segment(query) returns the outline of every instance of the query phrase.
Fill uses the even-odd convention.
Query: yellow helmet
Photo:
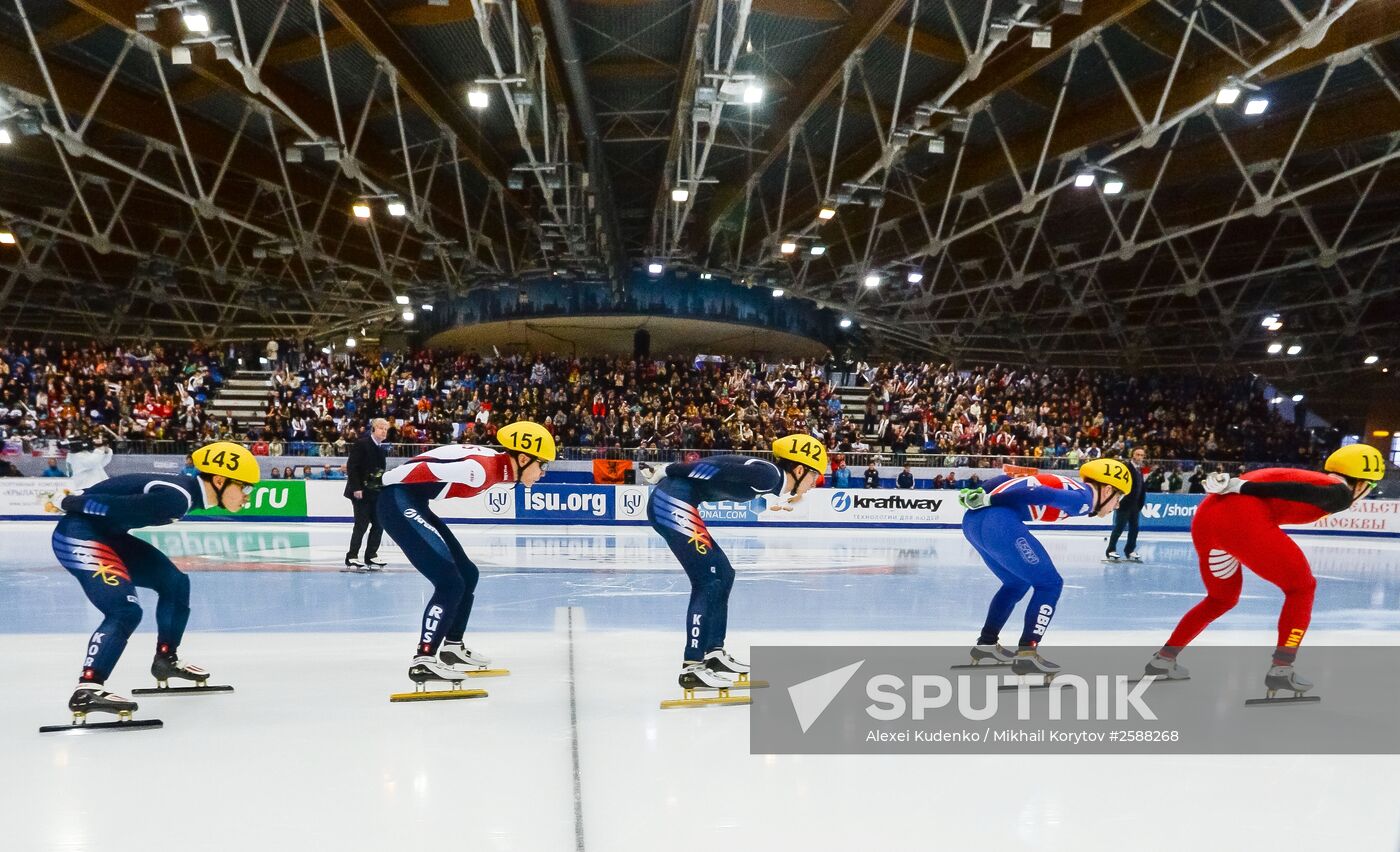
[[[810,468],[819,474],[824,474],[828,464],[827,448],[819,441],[807,434],[795,433],[776,439],[771,446],[772,452],[776,458],[790,461]]]
[[[557,456],[556,440],[543,425],[530,421],[518,421],[501,428],[496,434],[496,438],[502,446],[511,451],[525,453],[545,462],[553,462]]]
[[[1107,458],[1101,458],[1087,462],[1080,467],[1079,472],[1081,479],[1108,485],[1126,495],[1132,491],[1132,478],[1130,470],[1127,464],[1117,459]]]
[[[1385,471],[1385,462],[1383,454],[1377,449],[1365,443],[1355,443],[1338,449],[1329,455],[1325,462],[1324,469],[1328,472],[1336,473],[1353,479],[1377,481],[1383,478]]]
[[[223,477],[248,485],[256,485],[260,480],[260,468],[256,457],[245,447],[231,442],[221,441],[206,445],[195,450],[191,455],[194,468],[201,473]]]

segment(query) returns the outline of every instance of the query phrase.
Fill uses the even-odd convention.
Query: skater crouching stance
[[[1260,469],[1234,479],[1223,473],[1210,474],[1203,485],[1208,494],[1194,516],[1190,530],[1207,596],[1184,615],[1165,645],[1145,667],[1145,674],[1172,679],[1187,679],[1189,672],[1175,661],[1179,652],[1212,622],[1236,606],[1242,589],[1241,565],[1279,587],[1285,595],[1277,627],[1277,643],[1265,681],[1268,691],[1287,690],[1299,696],[1314,685],[1294,672],[1293,663],[1311,617],[1316,580],[1301,549],[1280,529],[1280,525],[1309,523],[1344,510],[1368,493],[1385,474],[1385,461],[1380,451],[1365,444],[1353,444],[1334,451],[1324,462],[1324,472],[1284,468]]]
[[[750,667],[725,652],[728,598],[736,575],[728,559],[710,535],[697,507],[701,502],[722,501],[746,502],[762,495],[781,495],[796,503],[818,480],[827,466],[827,449],[811,435],[795,434],[780,438],[771,445],[776,462],[736,455],[712,456],[693,463],[674,463],[648,480],[656,483],[649,497],[647,516],[653,528],[661,535],[688,575],[692,587],[686,621],[686,640],[679,683],[683,689],[732,687],[733,683],[725,674],[747,674]],[[790,506],[775,505],[768,508],[791,510]]]
[[[554,438],[541,424],[521,420],[500,429],[496,436],[504,451],[473,445],[450,445],[432,449],[385,473],[378,509],[383,529],[402,550],[414,568],[430,580],[435,588],[423,615],[420,635],[408,675],[417,683],[462,680],[467,672],[487,668],[489,660],[464,647],[463,636],[471,613],[479,572],[448,527],[430,508],[430,500],[475,497],[497,484],[518,482],[528,487],[536,483],[557,454]]]
[[[249,491],[261,479],[257,460],[245,447],[220,441],[197,449],[191,456],[197,475],[129,474],[115,476],[65,498],[60,505],[65,514],[52,535],[52,548],[62,566],[79,581],[88,598],[105,617],[89,641],[79,683],[68,704],[75,714],[106,712],[127,715],[138,708],[136,703],[103,688],[143,615],[135,588],[144,587],[157,591],[157,651],[150,672],[160,683],[175,678],[204,683],[210,673],[180,661],[177,654],[190,613],[188,577],[155,547],[129,534],[131,529],[168,524],[196,509],[218,507],[234,512],[243,508]]]
[[[1105,516],[1114,511],[1121,499],[1131,492],[1133,481],[1127,465],[1117,459],[1098,459],[1080,466],[1080,480],[1053,474],[992,478],[981,488],[961,490],[959,500],[967,511],[962,524],[964,534],[1002,585],[992,599],[983,629],[971,652],[972,662],[1011,663],[1013,674],[1053,676],[1061,667],[1039,656],[1038,647],[1055,613],[1063,582],[1047,552],[1026,526],[1025,521],[1054,521],[1073,516]],[[1032,592],[1016,654],[998,645],[999,634],[1015,607],[1028,591]]]

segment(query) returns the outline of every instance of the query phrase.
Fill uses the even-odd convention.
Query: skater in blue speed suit
[[[711,537],[699,512],[699,503],[718,501],[746,502],[762,495],[785,495],[793,503],[815,485],[827,466],[827,449],[813,437],[797,433],[776,440],[771,447],[777,462],[735,455],[712,456],[693,463],[678,463],[667,466],[663,472],[646,479],[658,483],[651,493],[646,516],[685,569],[692,586],[686,624],[686,643],[679,683],[684,688],[729,686],[732,682],[719,675],[748,673],[750,667],[725,652],[728,598],[736,575],[727,557]],[[771,508],[791,508],[774,504]]]
[[[985,624],[971,653],[974,664],[987,660],[996,663],[1011,662],[1015,674],[1055,674],[1060,666],[1042,658],[1037,649],[1055,613],[1063,582],[1047,552],[1026,526],[1025,521],[1050,522],[1073,516],[1101,516],[1109,514],[1131,488],[1132,480],[1126,465],[1115,459],[1097,459],[1080,467],[1081,481],[1051,473],[1019,477],[999,476],[988,481],[980,488],[962,490],[959,502],[967,509],[962,526],[964,534],[1002,584],[989,606]],[[997,638],[1016,605],[1028,591],[1032,591],[1016,655],[1000,646]]]
[[[136,704],[102,689],[143,615],[135,589],[142,586],[157,591],[157,650],[151,673],[159,680],[179,678],[201,682],[210,676],[203,669],[180,662],[177,653],[189,615],[189,580],[161,551],[130,534],[131,529],[172,523],[194,509],[219,506],[233,512],[242,509],[252,485],[261,479],[257,460],[247,449],[223,441],[200,448],[192,454],[197,475],[129,474],[110,478],[62,499],[60,506],[65,513],[51,536],[54,552],[62,566],[80,582],[87,597],[105,616],[88,643],[79,684],[68,705],[75,712],[130,712]]]

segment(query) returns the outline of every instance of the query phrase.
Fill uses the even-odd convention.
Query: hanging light
[[[828,221],[835,217],[836,211],[834,207],[828,206],[823,206],[818,213],[818,218],[824,221]]]
[[[1300,344],[1294,344],[1287,347],[1286,354],[1292,356],[1296,356],[1302,352],[1303,348]]]
[[[12,144],[13,140],[12,136],[8,129],[0,126],[0,145],[8,145]]]
[[[874,288],[879,287],[882,282],[882,276],[877,273],[868,273],[864,279],[864,286],[868,288]]]
[[[780,248],[780,252],[785,255],[789,255],[795,253],[797,249],[797,245],[794,241],[788,240],[781,243]]]
[[[352,337],[347,337],[345,344],[346,348],[351,349],[356,348],[357,344],[356,338]]]
[[[467,101],[469,106],[476,109],[484,109],[488,107],[490,100],[488,92],[484,88],[478,87],[473,87],[467,91]]]
[[[1074,180],[1074,186],[1078,188],[1086,188],[1092,186],[1095,182],[1095,176],[1094,172],[1085,170],[1076,174]]]
[[[1291,398],[1294,403],[1302,402],[1304,398],[1303,394],[1299,393],[1292,396]]]
[[[1244,109],[1244,113],[1251,116],[1263,114],[1267,109],[1270,103],[1268,99],[1263,97],[1253,97],[1247,101]]]
[[[14,233],[8,230],[0,230],[0,245],[16,245],[17,241]]]
[[[849,329],[852,325],[852,320],[848,318],[842,318],[839,322],[839,326],[843,329]]]
[[[922,271],[918,270],[911,270],[907,275],[907,281],[911,284],[917,284],[921,283],[924,277]]]
[[[809,251],[812,256],[816,257],[824,255],[826,251],[826,247],[821,244],[815,244],[810,247]]]
[[[671,198],[673,202],[679,203],[683,203],[689,200],[690,193],[688,189],[684,188],[674,188],[671,192]]]
[[[406,322],[412,322],[415,318],[415,313],[411,310],[405,310],[402,314],[402,319]]]
[[[1241,87],[1233,84],[1229,84],[1222,87],[1217,91],[1215,99],[1215,104],[1221,106],[1226,106],[1233,105],[1238,100],[1242,93]]]
[[[1373,365],[1379,361],[1379,356],[1375,354],[1372,354],[1367,356],[1364,360],[1364,364],[1369,365]]]
[[[407,208],[403,201],[396,199],[390,199],[387,204],[387,211],[393,217],[399,218],[407,215]]]
[[[763,87],[756,82],[750,82],[744,87],[742,99],[744,103],[748,105],[755,105],[760,103],[764,100],[765,91]]]
[[[649,274],[654,275],[660,275],[664,270],[664,264],[658,261],[649,262],[647,269]]]
[[[1273,343],[1268,346],[1267,350],[1269,354],[1279,354],[1283,349],[1283,345],[1279,343]]]
[[[355,218],[362,220],[367,220],[371,218],[372,214],[372,209],[368,202],[362,201],[358,201],[352,207],[352,211]]]
[[[421,310],[430,313],[434,311],[434,305],[425,303],[421,305]]]
[[[405,306],[409,304],[410,300],[408,296],[404,295],[399,295],[395,297],[395,301],[398,305]]]
[[[1115,195],[1121,193],[1124,188],[1124,181],[1118,178],[1112,178],[1105,181],[1103,188],[1104,195]]]
[[[781,288],[774,288],[772,291],[772,296],[775,298],[780,298],[784,296],[785,290]]]
[[[211,29],[210,20],[206,11],[198,4],[185,7],[182,12],[182,20],[187,30],[192,33],[207,34]]]

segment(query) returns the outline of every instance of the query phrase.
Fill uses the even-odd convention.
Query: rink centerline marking
[[[583,824],[579,736],[575,668],[574,617],[575,607],[569,605],[566,609],[566,617],[568,644],[568,671],[573,787],[574,824],[575,830],[576,852],[584,852],[585,848]]]

